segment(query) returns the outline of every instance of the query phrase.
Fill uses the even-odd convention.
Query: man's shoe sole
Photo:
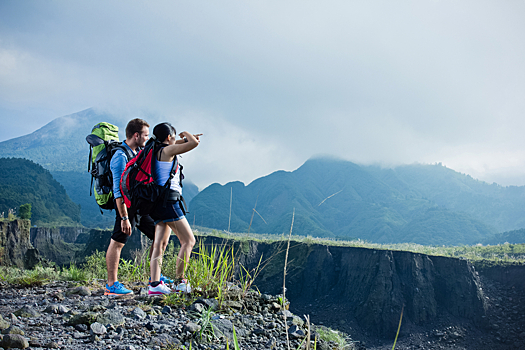
[[[114,296],[130,295],[134,294],[132,290],[130,293],[114,293],[106,291],[104,293],[105,296],[115,295]]]

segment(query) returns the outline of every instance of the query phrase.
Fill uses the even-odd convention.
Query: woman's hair
[[[153,134],[150,139],[149,141],[152,141],[158,143],[162,143],[167,139],[168,135],[175,137],[176,135],[176,130],[170,123],[166,122],[164,122],[156,125],[153,130]]]

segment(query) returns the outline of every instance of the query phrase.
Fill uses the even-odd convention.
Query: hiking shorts
[[[132,208],[129,208],[128,214],[132,230],[136,228],[138,229],[151,240],[154,240],[155,236],[155,224],[152,218],[148,215],[142,216],[138,216]],[[118,210],[116,210],[116,218],[113,233],[111,238],[117,242],[125,244],[128,240],[129,236],[123,233],[121,229],[121,223],[122,221],[120,216]]]
[[[168,201],[165,206],[160,202],[154,207],[151,213],[151,217],[154,221],[155,225],[161,222],[168,223],[166,222],[179,221],[185,217],[185,213],[181,206],[181,200],[175,201]]]

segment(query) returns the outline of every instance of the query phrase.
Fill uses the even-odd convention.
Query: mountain
[[[125,137],[125,128],[127,121],[119,117],[90,108],[77,113],[57,118],[30,134],[9,140],[0,142],[0,154],[4,157],[12,157],[25,158],[39,164],[50,171],[52,175],[64,188],[73,201],[81,207],[81,223],[87,227],[97,227],[104,228],[114,226],[114,212],[106,211],[102,214],[94,198],[90,196],[91,177],[87,170],[89,147],[85,138],[91,131],[94,125],[102,121],[111,123],[119,127],[119,136],[122,141]],[[189,181],[184,181],[184,198],[189,203],[198,191],[198,187]]]
[[[496,234],[487,238],[481,243],[491,245],[495,245],[507,243],[512,244],[525,244],[525,229],[520,229],[518,230],[514,230]]]
[[[524,216],[525,192],[523,187],[504,187],[479,181],[439,165],[409,165],[390,169],[368,166],[361,166],[347,161],[323,158],[309,160],[293,172],[279,171],[254,181],[247,186],[239,182],[233,182],[225,185],[213,184],[199,193],[191,203],[192,210],[196,224],[219,229],[227,229],[229,220],[230,192],[233,198],[230,231],[245,232],[250,227],[251,232],[281,234],[290,230],[293,209],[295,208],[294,234],[350,239],[357,238],[379,243],[410,242],[435,245],[474,244],[508,228],[514,229],[525,227]],[[253,209],[257,200],[256,213]]]
[[[87,171],[87,159],[89,154],[89,150],[85,137],[90,133],[93,126],[100,121],[106,121],[117,125],[121,131],[119,134],[123,139],[125,125],[122,124],[119,119],[109,114],[96,112],[94,109],[86,109],[86,110],[73,114],[57,118],[39,129],[30,134],[5,141],[0,142],[0,154],[5,157],[16,157],[29,159],[51,171]]]
[[[393,169],[382,169],[378,167],[366,167],[367,171],[382,181],[395,188],[407,196],[418,196],[450,210],[464,212],[496,228],[499,232],[513,230],[525,227],[525,186],[512,186],[504,187],[494,183],[490,184],[474,179],[469,175],[462,174],[439,164],[427,165],[417,164],[400,166]]]
[[[66,225],[77,224],[80,220],[80,207],[69,198],[63,186],[54,179],[49,172],[41,166],[29,160],[17,158],[0,158],[0,212],[7,213],[9,209],[18,209],[22,204],[29,203],[32,205],[32,223],[37,224],[49,224]]]

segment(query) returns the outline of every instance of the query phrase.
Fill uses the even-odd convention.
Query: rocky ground
[[[284,316],[288,325],[288,334],[292,349],[297,349],[307,333],[305,319],[294,315],[288,311],[280,311],[278,297],[250,292],[241,302],[239,296],[240,290],[233,287],[222,309],[218,309],[217,301],[213,299],[202,299],[187,307],[171,307],[163,304],[161,298],[148,298],[142,284],[133,285],[135,295],[123,297],[104,297],[101,280],[98,286],[79,286],[66,282],[54,282],[41,287],[21,288],[5,285],[0,290],[0,311],[1,347],[6,348],[59,349],[150,349],[155,350],[167,347],[171,349],[187,347],[192,341],[192,349],[225,349],[227,340],[232,350],[233,326],[240,341],[240,349],[287,349]],[[404,324],[395,349],[457,349],[464,350],[505,349],[525,349],[525,295],[516,289],[503,286],[490,280],[482,279],[488,306],[487,314],[479,324],[443,315],[429,325],[416,327]],[[352,312],[336,308],[335,304],[321,298],[315,308],[307,305],[291,307],[297,314],[302,315],[310,311],[311,321],[347,332],[347,349],[357,349],[384,350],[392,348],[393,339],[381,339],[361,329],[356,321],[342,322],[340,315]],[[335,343],[319,342],[316,347],[323,350],[336,348]],[[207,335],[211,335],[212,323],[216,339],[206,340]],[[312,324],[312,339],[316,334],[316,326]]]
[[[226,349],[227,340],[233,350],[233,327],[240,341],[240,349],[287,349],[285,319],[288,325],[288,335],[293,349],[297,349],[308,332],[303,319],[280,309],[277,297],[251,292],[240,302],[240,289],[232,287],[222,309],[218,309],[218,302],[214,299],[201,299],[187,307],[172,307],[163,305],[162,298],[152,298],[146,295],[144,288],[136,284],[134,296],[114,297],[103,296],[103,288],[75,286],[67,282],[54,282],[40,287],[20,288],[4,285],[0,292],[0,325],[2,340],[0,344],[3,348],[59,349],[120,349],[124,350],[143,349],[179,349],[192,343],[192,349]],[[335,345],[328,342],[319,342],[317,349],[331,349]],[[215,339],[206,340],[212,329],[209,323],[213,324]],[[312,338],[317,334],[312,331]],[[216,311],[208,313],[210,309]]]

